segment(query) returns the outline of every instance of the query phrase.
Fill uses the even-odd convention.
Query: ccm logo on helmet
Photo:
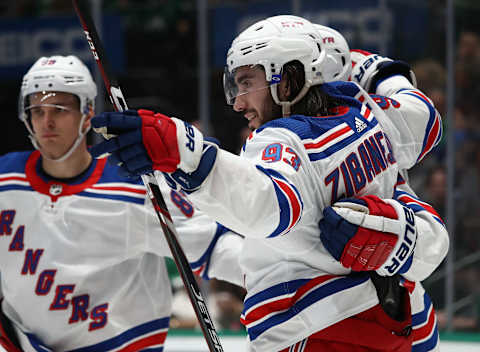
[[[278,83],[281,81],[281,75],[277,74],[273,74],[271,78],[270,85]]]
[[[397,272],[401,264],[403,264],[407,258],[412,252],[415,245],[417,236],[415,224],[414,214],[412,210],[403,206],[406,220],[406,225],[405,232],[402,243],[391,260],[391,264],[385,267],[389,273],[393,274]]]
[[[334,37],[324,37],[323,39],[323,43],[335,43],[335,41]]]
[[[303,22],[297,21],[282,21],[281,23],[282,27],[294,27],[303,26],[304,24]]]

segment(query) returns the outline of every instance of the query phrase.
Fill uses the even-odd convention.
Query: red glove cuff
[[[175,123],[168,117],[162,114],[153,112],[149,110],[140,109],[138,113],[142,120],[142,131],[143,143],[153,163],[153,169],[165,172],[173,172],[177,170],[177,167],[180,162],[180,156],[178,147]]]
[[[398,215],[393,206],[385,202],[376,195],[369,195],[358,198],[366,202],[369,209],[369,215],[376,215],[390,218],[394,219],[398,219]]]

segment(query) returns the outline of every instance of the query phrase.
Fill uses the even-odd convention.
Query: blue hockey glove
[[[321,231],[320,238],[328,252],[345,267],[355,271],[370,271],[374,270],[381,276],[391,276],[397,273],[404,273],[410,267],[417,235],[413,211],[395,200],[389,199],[384,200],[372,195],[356,198],[351,198],[338,201],[331,207],[325,208],[323,212],[324,216],[319,225]]]
[[[173,172],[180,168],[187,172],[193,172],[198,166],[203,152],[203,135],[194,127],[184,121],[147,110],[129,110],[122,112],[106,112],[94,117],[91,122],[95,131],[101,133],[107,140],[91,148],[91,152],[94,157],[100,157],[107,154],[111,154],[110,161],[120,166],[123,172],[129,175],[136,176],[157,170],[165,172]]]
[[[416,87],[416,77],[408,64],[399,60],[394,60],[362,50],[355,49],[351,51],[352,68],[351,81],[358,83],[367,93],[376,93],[376,89],[379,83],[385,79],[397,75],[401,75],[405,77]]]

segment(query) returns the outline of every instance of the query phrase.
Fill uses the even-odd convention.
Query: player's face
[[[60,92],[44,92],[31,94],[29,100],[29,109],[32,127],[43,154],[50,158],[55,159],[60,157],[66,153],[76,140],[79,130],[79,125],[82,115],[79,109],[79,103],[78,98],[71,94]]]
[[[274,102],[271,96],[269,83],[266,80],[264,71],[257,67],[245,67],[238,68],[235,74],[235,83],[238,88],[238,95],[236,96],[233,108],[236,112],[242,112],[244,116],[248,121],[248,127],[253,131],[265,123],[280,116],[280,108]]]

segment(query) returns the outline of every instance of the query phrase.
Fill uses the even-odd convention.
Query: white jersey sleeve
[[[409,161],[404,167],[409,168],[423,159],[425,155],[433,149],[440,141],[442,134],[442,124],[440,115],[429,98],[411,84],[405,77],[398,75],[383,80],[377,87],[376,94],[371,96],[375,102],[386,112],[389,119],[397,129],[401,141],[396,144],[403,146],[399,152],[409,156]],[[441,218],[430,205],[420,200],[408,184],[403,180],[407,178],[405,170],[404,177],[398,176],[403,181],[396,187],[395,198],[405,203],[415,212],[418,235],[417,242],[411,266],[404,275],[408,279],[414,281],[421,281],[428,277],[438,266],[444,258],[448,250],[449,242],[448,232]]]
[[[239,263],[239,259],[244,243],[243,237],[235,233],[228,231],[220,237],[214,247],[211,255],[209,268],[207,273],[208,277],[229,282],[238,286],[244,287],[244,275]]]
[[[188,259],[193,272],[204,279],[216,278],[239,285],[242,285],[242,276],[238,261],[238,253],[241,249],[242,243],[242,238],[216,222],[199,210],[195,208],[184,193],[170,188],[163,179],[159,178],[159,186],[172,218],[179,241]],[[150,203],[152,213],[147,246],[151,252],[168,257],[172,256],[157,218]]]
[[[388,117],[390,122],[394,125],[398,132],[398,140],[394,142],[399,146],[400,154],[408,154],[408,162],[404,167],[408,169],[417,163],[440,142],[442,134],[442,127],[441,116],[435,108],[432,101],[423,93],[419,90],[412,86],[410,82],[403,76],[393,76],[383,81],[377,86],[376,95],[371,95],[376,104],[384,110]],[[396,155],[398,159],[401,156]]]
[[[215,220],[227,226],[236,232],[248,237],[275,237],[288,231],[299,220],[303,206],[302,198],[298,189],[304,187],[306,175],[305,167],[298,167],[302,164],[308,164],[301,154],[303,148],[299,147],[294,135],[278,129],[269,129],[255,135],[255,141],[249,142],[242,156],[235,155],[223,150],[219,150],[215,166],[201,188],[188,196],[201,209],[210,214],[215,214]],[[277,157],[275,147],[282,148],[292,158],[285,162],[268,162]],[[264,152],[271,145],[272,156]]]
[[[369,95],[358,85],[352,82],[336,82],[323,85],[324,92],[333,96],[344,100],[354,98],[363,103],[362,111],[368,122],[375,118],[380,124],[383,130],[388,137],[396,160],[400,169],[408,169],[417,163],[440,141],[442,132],[441,118],[430,100],[421,92],[413,87],[404,77],[395,76],[384,80],[378,85],[376,93],[385,95]]]
[[[421,281],[427,278],[438,267],[445,257],[448,251],[449,243],[449,239],[448,232],[443,221],[432,206],[420,200],[415,193],[406,182],[400,181],[396,188],[394,198],[404,203],[414,211],[418,235],[414,252],[412,258],[411,263],[402,274],[407,279],[411,281]],[[399,180],[404,180],[400,176]]]

